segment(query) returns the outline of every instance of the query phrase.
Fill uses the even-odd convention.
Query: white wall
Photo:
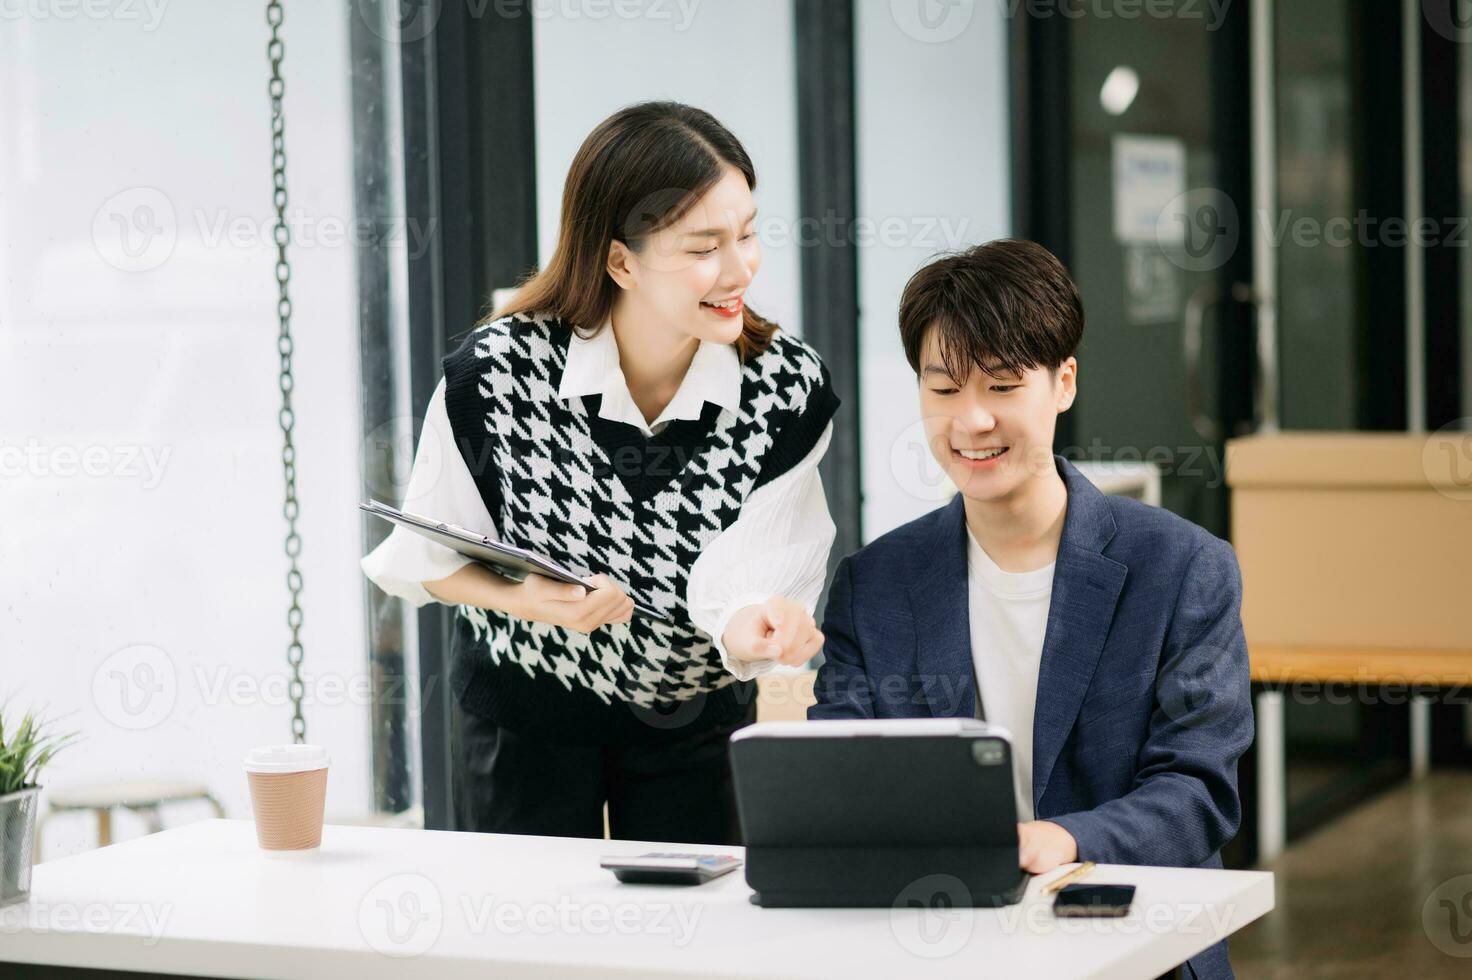
[[[939,8],[940,20],[923,20],[921,1],[857,3],[856,54],[860,307],[864,517],[867,540],[934,507],[939,477],[919,468],[927,458],[923,443],[913,438],[919,422],[914,379],[899,346],[896,317],[900,292],[909,276],[933,254],[1006,235],[1010,230],[1007,5],[962,0]],[[622,105],[645,99],[671,98],[707,108],[743,140],[757,167],[765,265],[752,286],[753,306],[797,332],[800,328],[798,193],[796,89],[790,0],[690,0],[684,4],[649,1],[623,6],[639,16],[618,16],[617,6],[541,5],[534,25],[540,250],[545,261],[555,241],[563,177],[580,142],[595,124]]]
[[[897,316],[900,294],[907,279],[933,255],[1010,234],[1010,146],[1008,116],[1007,4],[968,0],[936,5],[926,0],[896,0],[892,3],[856,3],[858,211],[872,233],[871,243],[859,251],[864,536],[867,541],[935,507],[943,480],[920,436],[916,380],[899,343]],[[921,9],[935,17],[929,21],[919,16]]]
[[[763,244],[763,264],[750,289],[751,307],[795,333],[800,333],[799,262],[794,223],[799,211],[791,0],[625,0],[616,4],[534,4],[534,52],[539,244],[542,261],[550,257],[555,242],[564,177],[579,145],[595,125],[619,108],[638,101],[671,98],[709,111],[741,140],[756,167],[759,234]]]
[[[50,788],[137,777],[205,780],[235,817],[250,813],[240,761],[248,746],[291,740],[284,695],[285,587],[273,265],[266,26],[260,6],[177,0],[166,5],[17,5],[0,24],[0,447],[0,694],[11,711],[43,707],[87,739],[60,756],[43,781]],[[345,10],[330,3],[288,5],[285,34],[290,191],[298,244],[293,253],[300,493],[303,517],[307,670],[325,681],[307,712],[310,736],[333,753],[328,811],[353,815],[369,809],[368,707],[344,688],[366,683],[358,518],[357,355],[351,226],[351,171]],[[70,816],[47,827],[45,858],[91,845],[91,822]],[[138,833],[138,822],[119,816],[118,836]],[[187,807],[173,812],[172,823],[205,815]]]

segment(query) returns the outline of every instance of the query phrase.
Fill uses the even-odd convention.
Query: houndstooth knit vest
[[[838,405],[825,367],[809,346],[779,331],[767,349],[743,362],[739,412],[708,403],[699,420],[674,420],[652,438],[628,424],[600,418],[598,394],[563,401],[558,395],[572,328],[554,317],[519,314],[479,326],[444,361],[447,411],[456,442],[504,542],[538,552],[581,571],[604,573],[626,586],[632,597],[669,615],[669,623],[635,613],[631,623],[607,625],[587,634],[467,605],[456,607],[452,684],[463,707],[504,727],[561,742],[590,743],[642,741],[687,735],[741,718],[754,696],[754,685],[739,683],[723,668],[710,637],[690,622],[685,605],[686,580],[698,555],[735,521],[751,492],[789,470],[812,450]]]

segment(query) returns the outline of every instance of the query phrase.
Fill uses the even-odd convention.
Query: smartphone
[[[732,855],[654,852],[637,856],[608,856],[601,859],[601,867],[612,871],[619,881],[626,883],[688,885],[698,885],[730,872],[741,866],[742,861]]]
[[[1056,894],[1053,908],[1055,916],[1086,917],[1120,917],[1128,914],[1135,892],[1135,885],[1086,884],[1068,884]]]

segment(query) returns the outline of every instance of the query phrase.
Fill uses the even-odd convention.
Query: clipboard
[[[359,504],[360,510],[410,530],[491,568],[506,577],[519,581],[529,574],[536,574],[561,582],[588,586],[588,580],[552,560],[527,550],[495,541],[489,537],[458,526],[401,510],[375,500]],[[634,605],[637,612],[646,617],[664,622],[671,621],[666,614],[635,599]]]

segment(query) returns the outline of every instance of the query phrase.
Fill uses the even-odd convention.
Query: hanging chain
[[[300,603],[302,576],[298,563],[302,542],[297,527],[299,508],[296,492],[295,451],[293,437],[295,419],[292,404],[293,385],[291,320],[292,304],[289,296],[290,266],[287,256],[290,234],[286,218],[287,195],[283,105],[284,81],[281,70],[285,47],[278,33],[284,18],[281,0],[268,0],[266,14],[271,30],[268,52],[271,68],[271,77],[268,88],[271,99],[273,199],[276,216],[273,235],[277,251],[275,270],[279,291],[278,303],[280,368],[279,379],[281,402],[278,419],[283,437],[281,458],[283,466],[285,493],[283,511],[287,524],[285,551],[289,559],[287,582],[291,598],[287,619],[292,634],[286,657],[292,671],[288,689],[293,709],[291,724],[294,743],[303,743],[307,734],[302,709],[304,687],[301,674],[304,649],[301,639],[303,613]]]

